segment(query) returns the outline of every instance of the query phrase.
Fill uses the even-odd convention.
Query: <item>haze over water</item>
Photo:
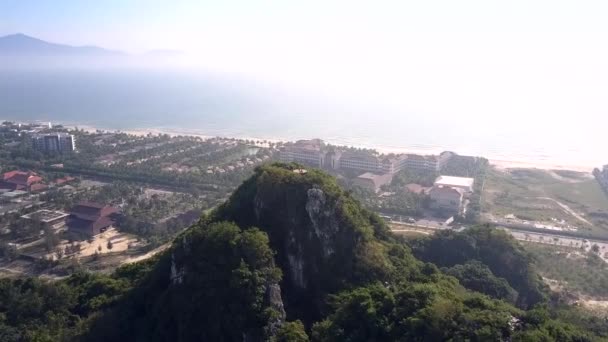
[[[15,120],[43,120],[115,130],[155,129],[179,133],[289,140],[318,137],[337,144],[373,147],[389,150],[402,149],[433,152],[452,150],[464,154],[479,155],[501,160],[520,160],[558,165],[573,165],[592,168],[608,162],[608,158],[598,149],[604,137],[602,128],[592,116],[555,117],[550,121],[533,117],[523,118],[518,114],[481,117],[477,115],[409,111],[395,108],[388,104],[349,100],[328,94],[262,82],[256,79],[222,73],[210,73],[170,70],[93,70],[0,71],[0,118]]]

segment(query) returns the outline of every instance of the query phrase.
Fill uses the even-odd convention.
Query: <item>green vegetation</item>
[[[606,336],[606,329],[600,324],[585,317],[571,318],[568,308],[553,309],[546,300],[546,292],[521,246],[502,232],[488,227],[478,227],[464,233],[449,232],[407,244],[394,237],[380,218],[365,209],[347,192],[342,191],[333,179],[320,171],[295,172],[301,165],[274,164],[261,167],[221,206],[178,237],[171,248],[153,260],[120,268],[110,276],[78,274],[54,283],[31,280],[4,281],[0,290],[0,335],[7,341],[309,341],[497,341],[594,341]],[[36,288],[24,286],[23,282],[39,282]],[[4,305],[6,296],[19,301]],[[42,295],[54,290],[61,295]],[[444,274],[437,266],[450,268]],[[512,299],[520,308],[509,304]]]
[[[428,195],[412,193],[403,187],[399,186],[392,186],[387,189],[390,192],[381,196],[369,190],[358,187],[352,187],[351,192],[354,197],[363,204],[365,208],[375,212],[380,212],[384,214],[410,216],[417,217],[422,216],[424,207],[428,204]]]
[[[484,212],[500,217],[511,214],[525,220],[552,222],[552,219],[563,220],[569,224],[578,227],[580,235],[604,237],[608,237],[608,198],[603,192],[599,184],[588,175],[579,173],[521,169],[507,171],[492,170],[488,175],[484,193]],[[592,226],[575,217],[556,202],[567,206],[572,210],[590,221]]]
[[[530,251],[534,257],[540,273],[547,278],[556,281],[556,285],[560,291],[567,295],[582,296],[588,296],[598,298],[608,298],[608,265],[595,253],[586,253],[578,248],[554,246],[545,246],[529,243],[525,248]]]
[[[515,303],[517,299],[517,293],[509,284],[506,279],[502,278],[496,277],[488,267],[480,261],[473,260],[465,263],[464,265],[458,264],[450,268],[444,268],[443,270],[445,273],[458,279],[463,286],[471,290],[485,294],[491,297],[501,299],[510,303]]]
[[[394,177],[391,186],[402,187],[412,183],[418,184],[425,187],[431,187],[434,183],[439,174],[435,172],[403,169],[398,173]]]
[[[499,298],[504,299],[509,297],[512,293],[504,293],[503,291],[511,292],[509,288],[501,286],[500,278],[505,279],[508,283],[517,293],[515,302],[522,308],[529,308],[544,301],[546,296],[544,284],[532,265],[530,255],[512,237],[502,230],[494,229],[488,226],[470,228],[460,234],[453,231],[440,231],[432,237],[415,241],[414,246],[414,254],[424,261],[431,262],[440,267],[453,267],[452,271],[470,277],[486,274],[483,278],[484,283],[478,283],[479,288],[483,288],[490,283],[497,287],[488,291],[502,294]],[[481,268],[478,263],[466,263],[472,260],[485,264],[486,268]],[[469,270],[472,266],[479,269],[474,271]],[[457,264],[461,266],[454,269]],[[476,287],[471,290],[478,290]]]

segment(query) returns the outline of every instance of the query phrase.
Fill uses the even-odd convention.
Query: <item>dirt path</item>
[[[575,211],[565,204],[556,200],[552,198],[546,197],[535,197],[538,199],[548,200],[553,202],[555,203],[568,213],[580,221],[586,224],[591,225],[592,225],[592,223],[586,219],[580,214]]]
[[[581,178],[579,179],[570,178],[559,175],[559,174],[552,170],[547,170],[546,172],[553,178],[560,181],[568,183],[580,183],[592,178],[592,176],[590,175],[585,174],[581,175]]]
[[[167,242],[169,243],[164,244],[149,252],[139,256],[131,257],[123,261],[122,264],[125,264],[132,263],[144,260],[150,258],[159,253],[167,249],[171,246],[171,242]]]

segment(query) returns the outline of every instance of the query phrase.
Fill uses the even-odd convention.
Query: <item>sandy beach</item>
[[[563,160],[543,160],[521,157],[523,156],[508,156],[502,155],[498,156],[487,155],[479,157],[486,157],[490,162],[490,164],[499,169],[526,168],[549,170],[567,170],[591,173],[594,168],[601,166],[590,163],[586,163]],[[102,131],[113,132],[121,132],[138,136],[165,134],[172,136],[193,136],[205,139],[211,138],[215,136],[197,133],[196,130],[175,130],[163,128],[143,128],[139,129],[115,130],[108,130],[102,129]],[[442,152],[442,149],[419,149],[403,147],[394,147],[372,146],[358,145],[352,147],[374,149],[382,153],[388,154],[393,153],[408,153],[426,155],[438,154]],[[240,136],[231,136],[225,138],[234,138],[253,141],[260,144],[265,141],[274,143],[285,142],[286,140],[271,138]],[[89,132],[96,132],[99,128],[88,125],[65,125],[65,127],[72,129],[77,128]],[[341,145],[340,143],[334,142],[330,139],[323,139],[328,143],[336,145]],[[467,156],[467,153],[460,152],[462,154]],[[458,149],[452,151],[459,153]]]

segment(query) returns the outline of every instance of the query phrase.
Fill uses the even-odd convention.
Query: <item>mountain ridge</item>
[[[74,46],[65,44],[55,43],[47,41],[21,33],[16,33],[0,37],[0,55],[17,56],[15,55],[38,56],[102,56],[106,57],[113,56],[123,56],[127,55],[124,51],[112,50],[90,45],[82,46]]]
[[[339,186],[334,178],[320,170],[296,164],[275,163],[262,165],[220,206],[176,237],[171,248],[149,260],[120,267],[111,276],[80,272],[54,283],[37,280],[0,280],[0,341],[141,341],[330,342],[353,341],[600,341],[608,335],[606,323],[547,300],[547,291],[518,242],[503,231],[490,226],[472,227],[463,232],[445,231],[418,241],[402,240],[391,234],[385,223]],[[521,272],[500,273],[515,268]]]

